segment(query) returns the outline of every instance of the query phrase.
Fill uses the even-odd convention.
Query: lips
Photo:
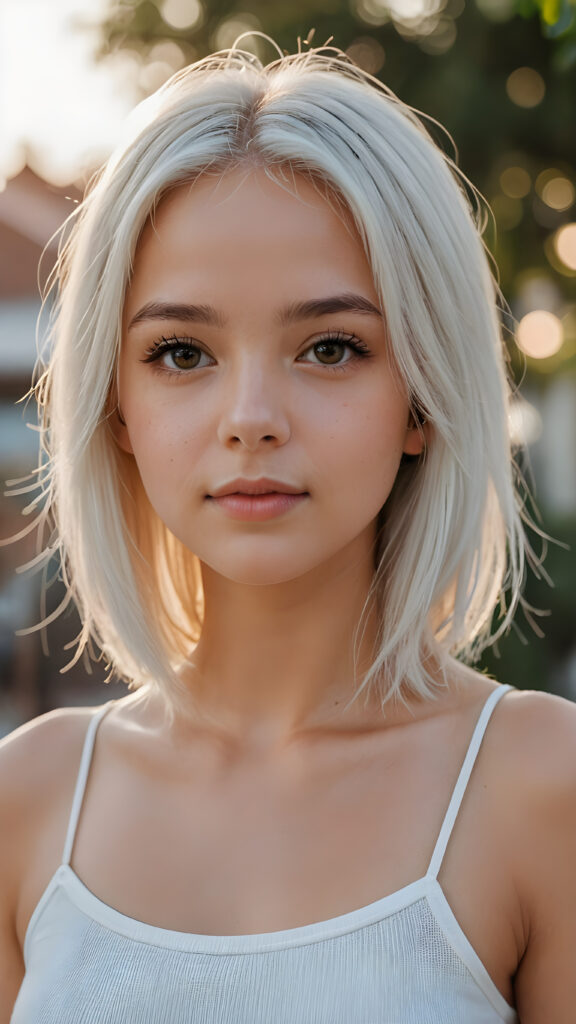
[[[296,486],[280,481],[267,478],[252,479],[238,478],[220,486],[207,495],[208,498],[219,498],[235,494],[253,496],[272,494],[302,495],[309,493]]]
[[[267,478],[251,479],[239,478],[222,485],[207,496],[213,507],[230,519],[245,523],[263,523],[267,521],[281,519],[288,513],[307,502],[309,498],[309,493],[285,482]]]

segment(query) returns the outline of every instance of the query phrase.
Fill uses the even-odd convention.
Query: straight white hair
[[[49,363],[36,389],[42,410],[41,527],[54,530],[37,564],[59,553],[63,577],[83,620],[74,660],[95,641],[113,671],[132,685],[161,688],[171,704],[179,698],[178,668],[189,658],[202,628],[203,597],[198,559],[167,530],[147,500],[133,457],[119,450],[109,423],[116,401],[116,379],[124,300],[139,235],[166,191],[202,175],[255,164],[283,185],[303,174],[352,215],[370,262],[385,318],[392,360],[407,387],[415,419],[428,423],[425,456],[405,459],[390,497],[380,514],[373,585],[358,631],[370,609],[378,608],[379,638],[371,667],[357,682],[356,694],[376,687],[383,703],[394,694],[434,694],[433,668],[455,656],[471,660],[509,625],[522,589],[525,543],[508,427],[508,393],[500,325],[499,295],[481,237],[476,192],[435,143],[417,114],[333,47],[286,56],[264,67],[253,55],[234,48],[206,58],[178,73],[138,110],[139,123],[93,183],[67,231],[52,284]],[[492,629],[494,612],[500,598],[500,622]]]

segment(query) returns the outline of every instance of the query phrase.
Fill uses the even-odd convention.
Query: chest
[[[338,759],[338,771],[328,762],[295,762],[288,771],[256,763],[228,770],[175,772],[129,770],[103,758],[91,776],[73,849],[72,866],[89,891],[125,916],[158,928],[208,936],[257,934],[293,929],[353,912],[400,890],[425,875],[454,782],[454,758],[436,759],[437,768],[431,777],[425,748],[420,757],[400,759],[371,748]],[[510,904],[511,881],[501,871],[499,824],[482,785],[471,787],[451,842],[442,877],[456,918],[500,991],[511,999],[511,976],[515,966],[514,909]]]
[[[226,776],[173,781],[169,787],[150,779],[143,789],[135,779],[128,788],[94,785],[89,793],[74,849],[74,864],[81,877],[99,877],[113,896],[113,904],[163,926],[214,935],[281,930],[332,917],[378,899],[424,875],[443,808],[439,799],[422,800],[418,794],[419,772],[413,772],[400,791],[395,784],[395,771],[356,761],[337,773],[296,767],[287,775],[256,765],[238,768]]]

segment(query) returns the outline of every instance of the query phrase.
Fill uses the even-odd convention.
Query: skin
[[[454,663],[437,700],[392,704],[383,718],[374,702],[344,707],[354,690],[350,651],[353,629],[370,584],[375,517],[390,493],[403,453],[418,454],[423,438],[410,416],[407,397],[388,357],[384,320],[375,313],[330,313],[280,326],[277,313],[289,304],[353,292],[378,305],[368,263],[352,227],[303,179],[294,195],[252,168],[180,188],[162,203],[140,241],[125,310],[119,384],[118,444],[135,460],[151,502],[169,527],[201,560],[206,600],[203,638],[183,678],[199,709],[167,725],[158,701],[129,697],[117,705],[101,726],[72,865],[89,889],[124,914],[169,929],[217,934],[275,931],[333,917],[378,899],[423,875],[478,713],[495,683]],[[576,942],[576,713],[570,704],[544,695],[511,693],[499,704],[487,733],[439,878],[459,924],[505,998],[517,1004],[522,1024],[569,1024],[576,998],[572,951]],[[21,948],[30,916],[59,861],[89,710],[55,712],[19,730],[0,746],[0,876],[0,991],[8,993],[0,1024],[6,1023],[23,975]],[[294,484],[307,498],[277,518],[258,523],[229,519],[208,495],[232,478],[265,476]],[[219,312],[219,324],[191,323],[175,318],[130,323],[146,304],[166,302],[211,304]],[[359,338],[371,356],[351,360],[346,349],[328,351],[345,365],[332,370],[317,340],[333,330]],[[150,363],[150,349],[162,335],[180,338],[179,371],[168,355]],[[367,660],[374,624],[369,622],[360,662]],[[206,353],[195,367],[190,339]]]

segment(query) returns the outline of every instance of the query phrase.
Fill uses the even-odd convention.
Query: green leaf
[[[541,15],[544,22],[548,25],[555,25],[560,18],[563,5],[562,0],[540,0]]]

